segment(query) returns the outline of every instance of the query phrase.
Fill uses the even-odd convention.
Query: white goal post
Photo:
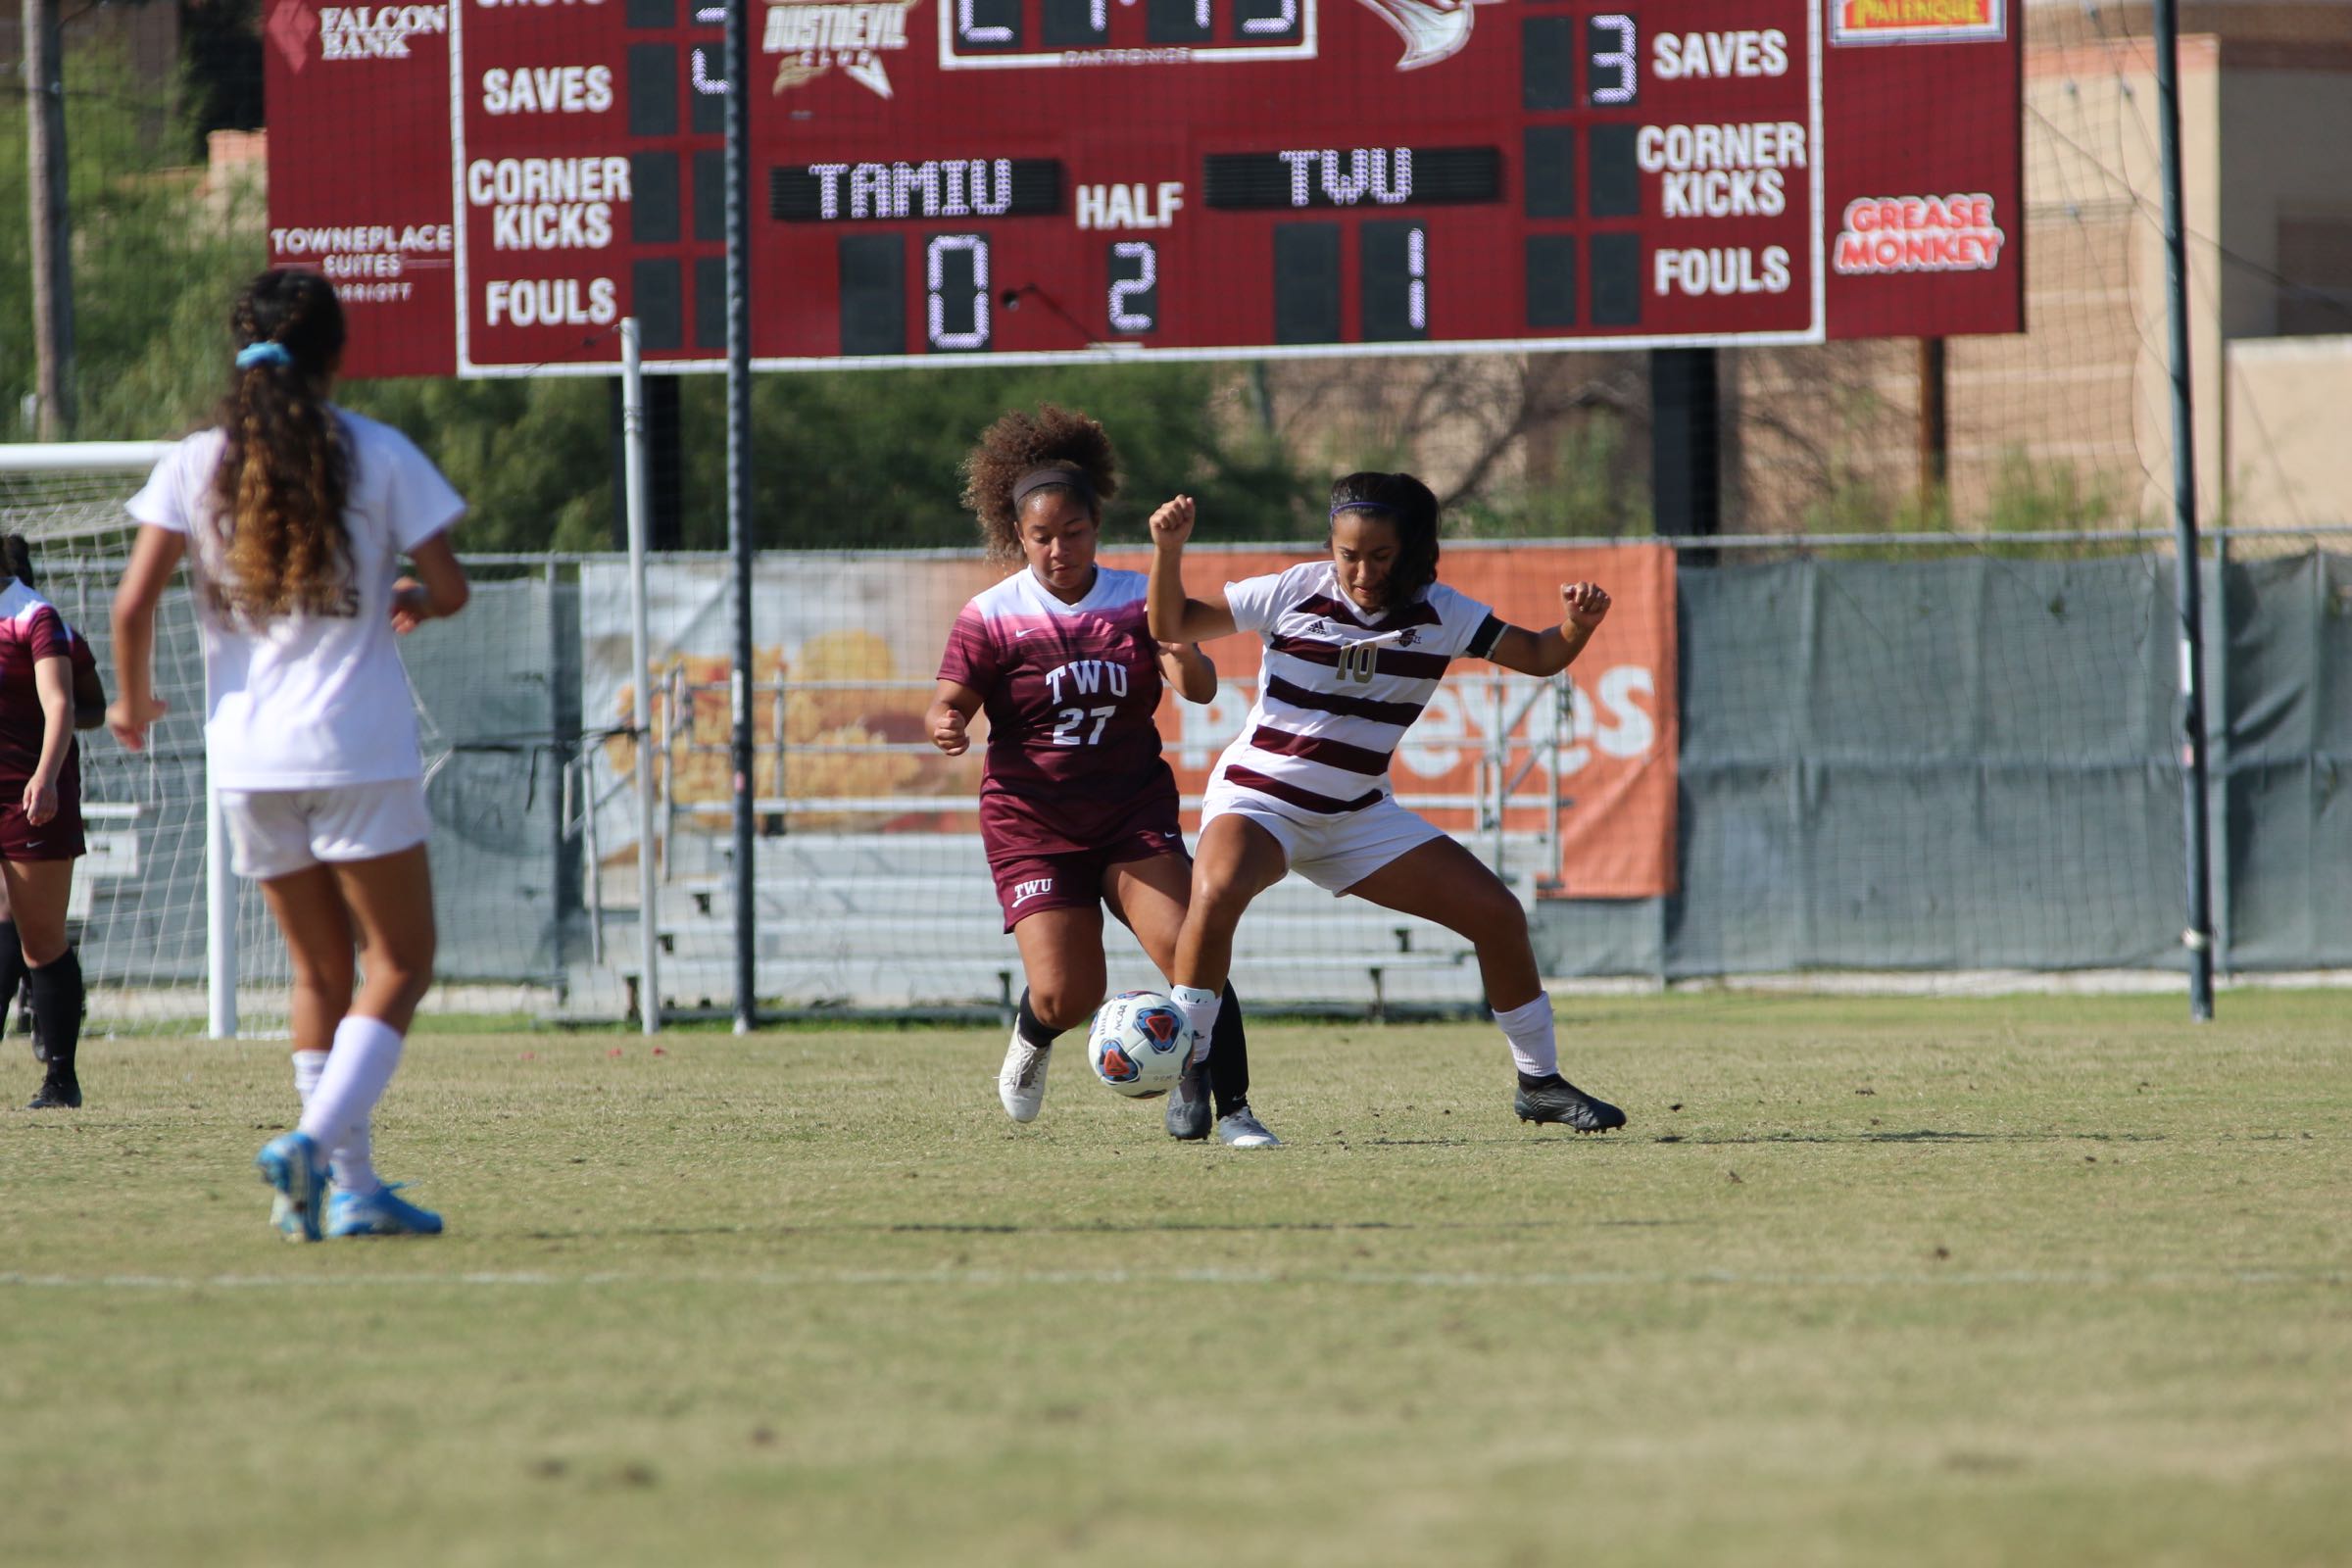
[[[136,532],[124,505],[172,444],[161,440],[0,444],[0,531],[24,535],[33,547],[44,589],[99,654],[102,672],[109,672],[111,637],[105,603]],[[162,853],[184,858],[189,848],[201,848],[207,1029],[214,1039],[237,1034],[238,888],[231,872],[218,802],[208,780],[200,833]],[[89,928],[100,882],[149,875],[185,886],[193,880],[184,864],[153,867],[159,853],[142,839],[143,803],[90,798],[98,749],[84,742],[84,789],[92,852],[83,861],[74,904],[78,925]],[[158,663],[196,680],[195,690],[169,693],[183,722],[202,723],[201,657],[190,624],[159,627]],[[139,969],[154,987],[171,978],[160,961],[190,922],[151,910],[128,925],[122,944],[140,944],[149,961]],[[95,973],[128,974],[131,966],[110,963],[111,955],[93,955]],[[136,1021],[130,1009],[109,1023]],[[167,637],[186,646],[163,647]]]

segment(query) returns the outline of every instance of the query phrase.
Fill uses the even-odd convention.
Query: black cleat
[[[1609,1131],[1625,1126],[1627,1117],[1619,1107],[1588,1096],[1556,1073],[1536,1080],[1520,1074],[1513,1106],[1522,1121],[1561,1124],[1580,1134]]]
[[[61,1071],[53,1065],[38,1092],[25,1107],[32,1110],[55,1108],[79,1108],[82,1104],[82,1097],[75,1074],[69,1068]]]
[[[1211,1131],[1211,1086],[1207,1063],[1188,1063],[1174,1090],[1170,1093],[1165,1112],[1165,1126],[1169,1137],[1181,1141],[1204,1141]]]

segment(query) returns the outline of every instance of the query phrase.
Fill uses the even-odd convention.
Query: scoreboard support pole
[[[749,1034],[756,1026],[756,844],[754,815],[753,640],[753,579],[755,561],[751,453],[752,423],[750,264],[751,201],[749,0],[728,0],[726,9],[724,127],[728,532],[733,571],[732,785],[735,898],[735,1034]]]
[[[1946,342],[1940,337],[1920,338],[1918,348],[1919,402],[1917,439],[1919,503],[1924,516],[1942,505],[1948,470],[1948,427],[1946,406]]]
[[[1651,350],[1650,366],[1652,486],[1655,527],[1660,536],[1710,537],[1720,532],[1720,416],[1716,353],[1714,348]],[[1713,552],[1685,552],[1681,559],[1688,564],[1710,564]]]
[[[2156,54],[2174,452],[2173,477],[2176,547],[2176,602],[2179,621],[2187,922],[2181,938],[2187,952],[2192,1020],[2210,1020],[2214,1012],[2206,710],[2204,693],[2203,621],[2190,372],[2180,131],[2177,0],[2153,0]]]
[[[646,547],[653,552],[684,548],[681,490],[683,460],[679,376],[660,375],[643,379],[639,408],[645,466]],[[613,506],[611,538],[615,551],[629,549],[628,518],[629,494],[626,477],[626,425],[624,378],[611,379],[610,426],[612,437]]]

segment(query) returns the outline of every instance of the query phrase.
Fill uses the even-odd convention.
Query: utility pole
[[[2210,1020],[2214,1011],[2209,830],[2209,794],[2201,589],[2188,327],[2188,293],[2180,136],[2178,43],[2178,0],[2155,0],[2152,10],[2159,95],[2159,132],[2168,310],[2168,359],[2172,388],[2177,616],[2179,620],[2187,923],[2182,938],[2187,956],[2192,1020]]]
[[[69,436],[74,420],[73,390],[74,342],[65,108],[62,75],[62,50],[57,0],[23,0],[24,71],[28,122],[28,194],[33,323],[36,364],[37,436],[46,441]]]

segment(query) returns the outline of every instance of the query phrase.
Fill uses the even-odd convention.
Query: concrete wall
[[[2229,346],[2227,424],[2230,522],[2281,526],[2352,523],[2352,335],[2341,336],[2233,340]]]

